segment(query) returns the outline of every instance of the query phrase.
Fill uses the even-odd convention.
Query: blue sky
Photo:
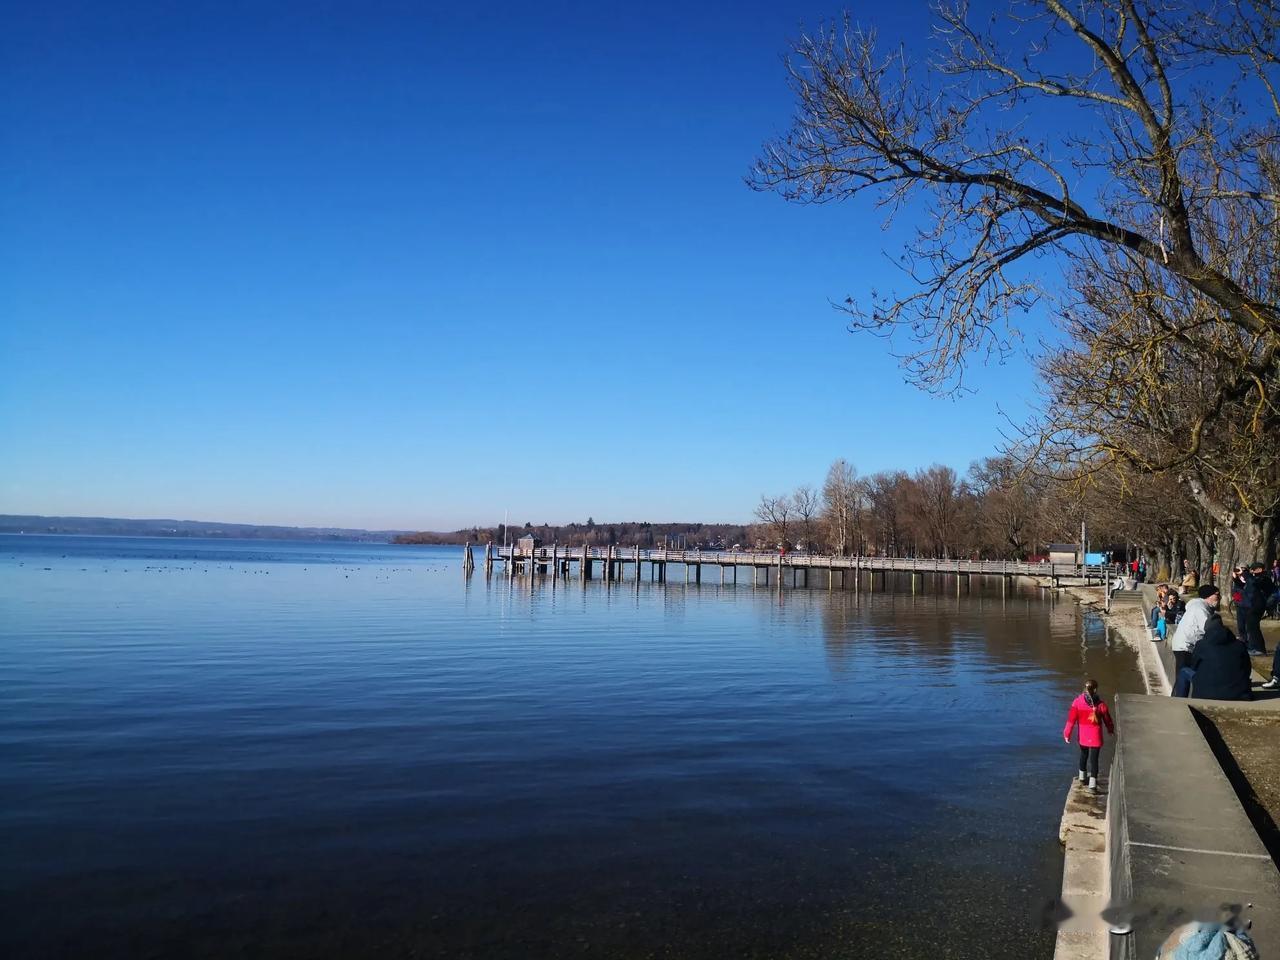
[[[0,511],[431,529],[514,520],[747,520],[760,495],[820,481],[830,461],[843,456],[864,472],[945,462],[962,470],[999,443],[1000,409],[1023,410],[1036,388],[1024,364],[978,370],[973,397],[936,400],[909,386],[881,340],[849,334],[830,302],[895,283],[883,251],[898,246],[869,202],[806,208],[748,190],[741,180],[764,139],[784,131],[792,110],[780,60],[788,38],[839,7],[774,4],[670,5],[529,4],[468,9],[420,4],[63,4],[9,5],[0,61],[0,258],[0,443],[5,451]],[[925,4],[910,2],[874,18],[884,38],[917,39],[926,28]]]

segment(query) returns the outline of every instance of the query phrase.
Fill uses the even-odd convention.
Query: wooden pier
[[[869,577],[869,589],[885,588],[887,574],[910,574],[914,590],[917,575],[932,574],[956,576],[958,586],[973,576],[1042,578],[1058,588],[1064,579],[1101,582],[1116,573],[1105,566],[1064,563],[882,557],[878,556],[837,556],[771,551],[712,551],[612,546],[604,547],[539,546],[531,549],[489,544],[485,546],[484,565],[486,574],[492,574],[496,564],[501,563],[508,578],[537,574],[559,579],[601,579],[607,582],[640,581],[647,571],[649,581],[667,582],[669,565],[680,568],[685,583],[703,584],[704,568],[718,569],[720,584],[739,583],[739,570],[750,570],[751,585],[781,585],[789,578],[791,586],[845,588],[846,578],[856,590]]]

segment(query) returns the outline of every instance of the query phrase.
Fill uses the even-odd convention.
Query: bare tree
[[[838,459],[830,465],[823,487],[822,496],[824,517],[828,531],[828,539],[838,555],[847,557],[854,546],[861,546],[854,542],[860,532],[862,507],[861,498],[862,491],[854,467],[843,459]]]
[[[798,110],[791,133],[767,146],[749,182],[801,202],[844,200],[869,191],[891,214],[906,209],[929,218],[900,258],[908,289],[845,301],[854,328],[907,337],[906,366],[916,381],[933,390],[959,389],[970,357],[1009,354],[1020,340],[1015,318],[1057,289],[1064,345],[1046,354],[1041,365],[1049,386],[1043,415],[1025,426],[1035,454],[1048,456],[1050,475],[1077,478],[1170,472],[1241,551],[1271,555],[1280,505],[1280,305],[1280,94],[1280,12],[1260,0],[1142,2],[1138,0],[1026,0],[979,28],[963,2],[939,10],[937,53],[920,69],[900,50],[878,53],[875,35],[843,22],[799,40],[788,68]],[[1029,138],[1021,120],[1033,108],[1053,137]],[[1193,85],[1185,79],[1198,73],[1216,82]]]
[[[928,468],[917,471],[913,478],[913,497],[921,538],[934,556],[944,559],[951,557],[957,551],[961,511],[961,492],[955,470],[935,463]]]
[[[814,522],[820,513],[821,505],[821,499],[815,490],[810,485],[800,485],[794,492],[791,497],[794,513],[799,524],[801,536],[804,542],[805,548],[812,551],[817,545],[815,537],[816,526]]]
[[[976,499],[975,518],[978,536],[985,552],[1020,559],[1026,558],[1033,544],[1038,508],[1044,484],[1022,470],[1014,456],[1005,455],[988,457],[971,464],[968,481]]]
[[[755,510],[755,515],[765,527],[771,540],[783,548],[789,544],[790,528],[794,510],[791,498],[785,495],[774,497],[762,495],[759,504]]]
[[[904,471],[887,471],[877,473],[868,478],[867,491],[877,551],[883,555],[905,555],[909,550],[905,521],[906,505],[910,497],[911,480]]]
[[[1198,92],[1190,103],[1175,99],[1167,68],[1213,67],[1248,53],[1198,49],[1185,38],[1176,8],[1160,20],[1134,0],[1087,0],[1076,13],[1057,0],[1027,0],[1011,15],[1028,46],[1022,51],[1005,51],[994,27],[983,33],[971,25],[965,3],[938,10],[942,49],[931,74],[922,78],[901,49],[880,56],[874,33],[857,30],[848,21],[799,40],[788,68],[799,106],[791,134],[766,146],[749,182],[802,202],[823,202],[875,191],[879,204],[896,210],[924,191],[932,223],[905,252],[903,262],[914,290],[902,296],[873,296],[870,304],[847,303],[856,326],[883,332],[905,327],[920,347],[906,359],[917,379],[936,388],[950,384],[974,349],[1006,350],[1018,333],[1007,321],[1043,295],[1029,260],[1052,251],[1068,262],[1081,249],[1118,248],[1190,284],[1218,308],[1221,320],[1256,336],[1280,332],[1276,303],[1259,296],[1231,258],[1215,248],[1216,209],[1237,209],[1247,218],[1271,222],[1280,196],[1268,183],[1274,137],[1263,124],[1248,121],[1239,87]],[[1019,119],[1039,100],[1047,116],[1063,120],[1056,143],[1028,140]],[[1243,0],[1221,5],[1222,15],[1210,24],[1265,17],[1269,10]],[[1263,81],[1255,99],[1276,118],[1280,108]],[[1041,69],[1052,49],[1058,70]],[[1198,6],[1187,1],[1183,13],[1199,13]],[[1063,102],[1083,109],[1064,112]]]

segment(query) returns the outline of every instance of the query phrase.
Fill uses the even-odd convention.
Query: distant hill
[[[391,542],[406,531],[374,531],[346,528],[273,526],[170,519],[134,519],[91,517],[59,517],[16,515],[0,515],[0,533],[127,536],[310,540],[373,542]]]
[[[502,543],[505,536],[513,540],[530,533],[548,544],[555,542],[572,546],[618,544],[645,547],[682,544],[689,547],[720,548],[753,541],[752,530],[744,525],[689,522],[587,522],[561,525],[475,527],[445,532],[380,531],[346,528],[274,526],[186,520],[0,515],[0,534],[48,534],[94,536],[125,536],[373,542],[408,544]]]
[[[584,523],[573,523],[565,525],[531,524],[489,527],[475,527],[449,532],[423,532],[400,534],[392,542],[408,544],[425,544],[502,543],[505,538],[514,539],[531,534],[546,544],[558,543],[577,547],[585,544],[596,546],[615,544],[647,548],[668,544],[681,544],[691,548],[718,549],[730,547],[736,543],[747,544],[757,539],[749,526],[737,524],[705,524],[697,522],[596,522],[590,518]]]

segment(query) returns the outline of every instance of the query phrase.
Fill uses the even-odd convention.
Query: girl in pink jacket
[[[1064,741],[1069,743],[1073,727],[1079,726],[1078,742],[1080,749],[1078,780],[1082,783],[1088,780],[1089,789],[1096,794],[1099,756],[1103,741],[1102,729],[1104,725],[1109,733],[1114,734],[1114,727],[1107,705],[1097,693],[1097,682],[1089,677],[1085,683],[1084,692],[1074,700],[1070,707],[1063,733]]]

